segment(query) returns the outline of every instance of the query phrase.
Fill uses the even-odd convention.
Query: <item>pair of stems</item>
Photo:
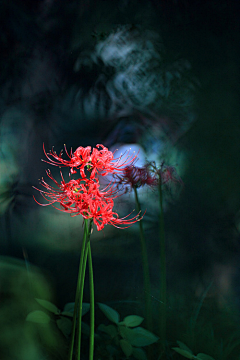
[[[80,360],[81,354],[81,329],[82,311],[83,295],[85,275],[87,259],[88,259],[89,275],[90,302],[90,327],[89,350],[89,360],[93,360],[94,348],[94,291],[93,272],[91,250],[90,241],[90,237],[92,225],[92,220],[91,218],[88,225],[88,219],[84,219],[84,233],[81,251],[77,284],[77,286],[75,298],[75,302],[73,318],[72,331],[70,343],[69,360]],[[76,341],[76,353],[73,359],[74,341]]]

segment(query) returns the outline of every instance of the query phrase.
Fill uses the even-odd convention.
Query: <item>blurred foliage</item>
[[[237,319],[238,313],[235,307],[219,306],[213,298],[209,297],[209,286],[202,297],[189,300],[174,296],[169,296],[169,302],[167,328],[167,345],[166,354],[159,355],[158,344],[159,337],[139,326],[145,321],[143,317],[136,315],[126,315],[121,322],[119,311],[105,304],[98,303],[99,308],[108,320],[103,317],[96,310],[95,351],[95,356],[101,359],[132,359],[147,360],[145,346],[151,345],[151,354],[158,358],[170,360],[186,358],[204,360],[220,360],[239,359],[240,343],[239,337],[240,329]],[[74,307],[74,303],[65,304],[63,311],[59,310],[52,302],[36,298],[34,309],[26,317],[27,323],[35,324],[36,328],[44,325],[45,332],[52,321],[51,329],[59,330],[64,337],[61,341],[62,346],[66,347],[70,337]],[[126,301],[119,301],[117,307],[121,306],[124,313],[133,310],[134,302]],[[83,339],[87,339],[89,335],[88,316],[82,324]],[[83,316],[89,312],[89,303],[83,303]],[[87,353],[87,341],[83,342],[82,357]],[[154,314],[155,325],[157,328],[157,313]],[[55,348],[52,356],[58,353],[59,349]]]
[[[98,336],[98,344],[96,348],[96,352],[100,358],[103,358],[104,356],[117,359],[121,359],[122,357],[121,353],[123,352],[126,358],[142,360],[146,360],[147,358],[146,352],[141,348],[156,343],[159,339],[156,335],[140,326],[139,325],[143,322],[144,318],[136,315],[128,315],[120,322],[120,314],[112,308],[104,304],[98,303],[99,308],[104,314],[114,325],[108,325],[102,324],[98,326],[99,335]]]
[[[6,360],[10,360],[14,359],[19,360],[39,360],[48,354],[52,356],[51,359],[55,359],[56,353],[58,360],[62,350],[61,343],[61,339],[54,329],[43,324],[36,326],[32,323],[25,323],[25,319],[28,313],[36,307],[34,297],[51,298],[51,290],[49,285],[41,273],[34,267],[27,271],[26,266],[22,261],[7,257],[0,257],[0,347],[1,359]]]

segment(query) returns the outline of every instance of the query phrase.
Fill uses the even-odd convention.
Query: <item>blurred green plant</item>
[[[99,307],[104,314],[114,325],[109,325],[99,324],[95,338],[99,341],[96,349],[96,353],[103,354],[108,354],[109,358],[114,355],[116,359],[122,358],[123,353],[126,357],[127,360],[131,357],[140,360],[147,360],[146,352],[141,348],[150,345],[158,341],[159,338],[151,332],[139,326],[143,322],[144,318],[136,315],[131,315],[127,316],[120,322],[120,314],[112,308],[104,304],[98,303]],[[55,324],[67,341],[69,341],[72,329],[72,322],[75,302],[67,303],[62,311],[59,309],[52,303],[48,301],[36,298],[36,302],[45,310],[34,310],[29,313],[26,318],[26,322],[31,322],[37,324],[44,324],[46,325]],[[88,324],[82,321],[82,333],[89,338],[90,328]],[[90,303],[83,303],[82,312],[82,316],[86,314],[90,308]]]
[[[35,323],[40,324],[49,324],[54,321],[56,325],[66,339],[69,339],[71,334],[72,328],[72,320],[74,312],[74,308],[75,304],[74,302],[67,303],[64,307],[63,311],[59,310],[54,304],[48,301],[36,298],[37,303],[41,305],[45,310],[35,310],[29,313],[26,318],[26,321]],[[82,316],[88,312],[90,308],[90,303],[82,303]],[[88,325],[82,322],[82,333],[89,336],[90,329]]]
[[[214,331],[212,322],[215,322],[215,317],[206,321],[207,314],[205,314],[203,308],[203,314],[197,319],[194,328],[191,327],[192,320],[196,318],[196,310],[188,319],[186,313],[182,310],[183,322],[183,327],[177,325],[178,321],[169,315],[167,325],[172,337],[177,337],[183,334],[183,341],[177,341],[178,347],[172,346],[175,341],[167,341],[165,351],[160,353],[153,358],[157,359],[179,359],[183,357],[194,360],[224,360],[235,359],[240,360],[238,356],[240,347],[240,330],[235,328],[233,331],[229,331],[225,317],[219,320],[218,326],[223,328],[226,325],[226,335],[224,339]],[[130,359],[145,360],[150,359],[143,348],[158,342],[159,338],[154,334],[140,326],[145,319],[137,315],[127,315],[122,321],[119,312],[107,305],[98,302],[99,308],[111,323],[108,325],[102,323],[98,326],[94,335],[95,341],[95,356],[99,359],[110,359],[115,360]],[[52,303],[48,301],[36,298],[35,309],[27,315],[26,321],[35,325],[31,328],[35,331],[42,331],[50,344],[54,336],[61,340],[59,343],[55,343],[53,351],[53,358],[59,351],[58,347],[67,349],[71,334],[74,309],[74,302],[67,303],[62,311]],[[81,321],[81,327],[83,336],[88,340],[90,333],[90,327],[87,322]],[[90,303],[83,303],[82,312],[82,316],[88,313],[90,307]],[[172,322],[174,327],[179,327],[176,334],[169,328]],[[67,352],[65,351],[58,358],[65,359]],[[202,349],[206,352],[210,352],[213,356],[198,351]],[[182,318],[177,310],[177,319]],[[64,336],[62,337],[56,333],[56,328],[60,334]],[[201,297],[200,302],[202,307],[203,301]],[[199,315],[199,305],[196,308]],[[45,345],[49,346],[45,338]],[[196,355],[192,349],[195,349]]]
[[[59,333],[54,331],[54,328],[50,326],[46,327],[43,323],[38,325],[24,321],[28,313],[36,309],[36,304],[33,297],[42,297],[48,299],[52,297],[52,292],[48,283],[42,274],[32,265],[31,272],[26,270],[24,261],[1,255],[0,260],[0,358],[4,360],[33,360],[41,360],[51,356],[51,360],[59,360],[63,359],[64,351],[64,345],[61,341],[61,337]]]
[[[177,341],[177,344],[180,346],[171,348],[181,355],[186,358],[194,360],[215,360],[214,358],[208,355],[203,353],[199,353],[195,356],[190,348],[186,347],[188,346],[186,345],[180,341]]]
[[[98,330],[100,333],[99,338],[101,342],[101,348],[105,343],[105,357],[107,353],[109,359],[122,359],[122,353],[124,353],[126,359],[132,358],[140,360],[147,360],[147,356],[145,352],[142,348],[157,342],[160,339],[156,335],[140,326],[139,325],[143,322],[144,318],[140,316],[135,315],[131,315],[127,316],[120,322],[120,315],[117,311],[110,307],[102,303],[98,303],[99,308],[104,314],[113,324],[108,325],[102,324],[98,326]]]

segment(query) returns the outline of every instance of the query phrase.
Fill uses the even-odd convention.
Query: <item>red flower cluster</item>
[[[163,185],[168,183],[171,182],[175,183],[179,183],[183,184],[182,180],[178,174],[175,168],[176,167],[164,165],[164,163],[162,163],[160,168],[157,170],[157,174],[161,177],[161,182]]]
[[[137,167],[133,165],[129,165],[124,168],[121,174],[121,176],[117,175],[115,176],[117,185],[121,185],[126,186],[126,193],[129,185],[131,191],[133,187],[134,188],[139,188],[145,185],[152,187],[158,186],[160,178],[162,185],[174,183],[183,183],[181,179],[178,175],[176,169],[172,166],[168,166],[163,163],[158,168],[154,162],[149,162],[143,167]]]
[[[49,161],[43,160],[43,161],[56,166],[61,166],[70,167],[71,174],[78,172],[75,170],[80,169],[80,173],[83,179],[86,177],[86,168],[91,173],[90,178],[94,179],[93,178],[100,173],[102,177],[108,174],[115,174],[121,172],[127,165],[135,163],[133,162],[137,159],[137,155],[131,155],[130,157],[128,152],[125,157],[122,156],[114,160],[114,154],[101,144],[97,144],[96,146],[98,149],[94,148],[92,150],[90,146],[83,148],[85,147],[78,147],[74,153],[72,153],[72,148],[69,156],[65,144],[65,151],[70,160],[64,160],[62,157],[63,151],[58,156],[53,149],[47,154],[43,145],[44,152],[46,156]],[[101,150],[97,150],[100,148],[102,148]],[[54,159],[52,161],[51,157]]]
[[[119,185],[124,185],[137,188],[141,187],[145,185],[152,186],[156,186],[158,182],[158,179],[150,173],[149,166],[147,166],[147,165],[143,167],[137,167],[133,165],[129,165],[131,166],[126,166],[123,171],[121,177],[117,175],[118,181],[117,181]]]
[[[116,160],[113,159],[113,153],[102,145],[97,145],[98,148],[102,147],[101,151],[95,148],[91,151],[91,147],[79,147],[74,153],[68,154],[66,148],[64,148],[70,160],[66,160],[62,159],[62,152],[58,155],[53,150],[49,153],[44,152],[48,160],[47,163],[57,166],[58,165],[70,167],[69,182],[65,182],[61,171],[61,183],[58,183],[51,174],[50,169],[46,172],[48,176],[57,186],[57,189],[49,185],[42,179],[40,184],[48,190],[46,191],[40,190],[36,188],[49,203],[47,204],[41,204],[35,200],[41,206],[52,205],[57,209],[72,214],[75,216],[81,214],[86,219],[92,218],[96,226],[98,231],[103,229],[105,225],[110,224],[120,229],[120,225],[130,225],[141,219],[138,214],[134,217],[130,219],[126,219],[130,214],[125,217],[120,219],[117,213],[113,212],[114,198],[118,197],[117,190],[114,184],[109,184],[105,189],[101,190],[98,177],[99,172],[103,176],[109,173],[115,174],[121,171],[126,165],[135,161],[136,156],[126,156],[123,160],[121,157]],[[81,177],[76,180],[71,178],[71,174],[77,173],[79,168]],[[54,206],[54,204],[59,202],[61,209]],[[90,178],[87,178],[86,170],[90,174]],[[53,161],[50,156],[54,159]]]

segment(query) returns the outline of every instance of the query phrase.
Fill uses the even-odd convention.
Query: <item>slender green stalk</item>
[[[150,283],[149,266],[148,262],[147,251],[146,242],[143,229],[142,220],[139,221],[140,237],[141,245],[142,259],[143,273],[144,283],[145,305],[146,321],[148,330],[152,330],[152,311],[151,300],[150,293],[151,295]],[[138,197],[137,189],[134,185],[133,187],[134,191],[137,210],[138,214],[141,210],[141,209]]]
[[[160,211],[160,234],[159,232],[160,240],[160,302],[160,336],[162,344],[163,350],[165,349],[166,333],[166,264],[165,241],[164,220],[163,205],[162,190],[162,186],[161,175],[159,175],[159,189]]]
[[[85,222],[85,226],[87,230],[86,241],[86,246],[84,255],[83,264],[80,281],[81,286],[80,287],[79,291],[78,310],[78,319],[77,338],[77,360],[80,360],[81,354],[81,335],[82,315],[82,311],[83,295],[84,285],[86,266],[87,261],[89,246],[88,248],[89,239],[88,224],[88,220],[85,219],[84,222]]]
[[[88,254],[89,274],[89,278],[90,298],[90,329],[89,348],[89,360],[93,360],[94,348],[94,291],[93,272],[92,261],[91,250],[90,241],[88,241]]]
[[[81,285],[81,281],[83,269],[84,261],[84,255],[86,250],[87,234],[87,225],[85,221],[84,233],[81,251],[79,268],[77,284],[77,287],[75,297],[75,302],[73,318],[72,332],[71,336],[70,345],[69,357],[67,358],[70,360],[72,360],[73,354],[74,343],[76,327],[77,313],[79,298],[79,294]]]

